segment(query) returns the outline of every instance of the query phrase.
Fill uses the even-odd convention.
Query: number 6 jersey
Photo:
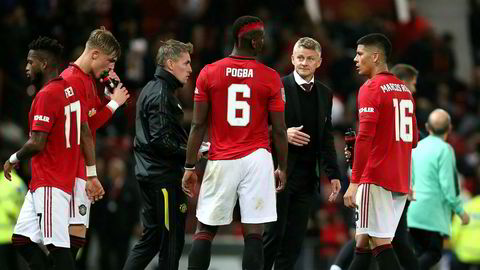
[[[392,73],[383,72],[376,75],[361,86],[358,94],[357,103],[359,123],[358,134],[355,146],[355,154],[351,183],[372,183],[394,192],[408,193],[410,185],[411,163],[411,153],[418,140],[418,136],[413,96],[401,80],[397,79]]]
[[[224,160],[237,159],[245,156],[260,148],[264,148],[270,151],[268,128],[268,111],[284,112],[283,86],[278,73],[274,70],[249,57],[230,56],[204,67],[197,78],[194,101],[199,102],[209,102],[209,136],[211,143],[209,155],[209,160]]]
[[[47,139],[44,149],[39,153],[32,157],[31,163],[32,167],[32,178],[29,185],[29,189],[33,192],[39,187],[55,187],[60,189],[69,194],[71,194],[76,173],[76,168],[81,154],[80,145],[80,124],[87,121],[86,115],[82,110],[79,98],[74,89],[64,80],[60,78],[55,78],[46,83],[43,87],[36,95],[32,103],[29,115],[30,132],[44,132],[48,133]]]

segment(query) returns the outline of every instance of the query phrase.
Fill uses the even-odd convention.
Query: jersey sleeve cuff
[[[120,106],[116,101],[112,100],[107,104],[107,107],[113,112],[115,112],[118,107]]]
[[[49,133],[51,129],[51,127],[40,126],[32,125],[31,131],[39,131]]]

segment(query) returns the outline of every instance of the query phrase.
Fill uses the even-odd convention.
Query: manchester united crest
[[[186,203],[182,203],[181,205],[180,203],[179,209],[181,213],[186,213],[187,209],[187,207]]]
[[[83,216],[85,216],[87,212],[87,207],[83,204],[82,203],[79,207],[79,213]]]

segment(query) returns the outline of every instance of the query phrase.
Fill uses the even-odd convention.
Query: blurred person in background
[[[104,182],[104,186],[106,194],[103,199],[97,203],[92,209],[92,215],[96,218],[95,222],[96,228],[100,242],[100,261],[101,269],[121,269],[127,258],[132,235],[139,224],[139,200],[138,191],[135,183],[131,181],[128,174],[125,161],[117,156],[108,161],[107,172]]]
[[[120,45],[111,32],[102,27],[91,32],[81,56],[72,63],[62,72],[60,76],[70,83],[80,96],[87,112],[88,122],[94,142],[96,138],[96,130],[105,124],[112,116],[118,107],[125,103],[129,96],[128,92],[120,83],[112,90],[113,92],[109,97],[110,101],[106,105],[102,103],[100,98],[97,93],[96,84],[96,80],[101,78],[102,72],[108,71],[110,79],[121,81],[113,70],[116,62],[121,53],[120,49]],[[87,197],[85,191],[85,185],[86,173],[84,160],[82,157],[78,164],[77,175],[70,205],[70,226],[69,230],[71,242],[71,250],[73,258],[76,259],[79,249],[85,245],[87,228],[89,227],[89,222],[91,202]]]
[[[298,40],[294,46],[291,61],[295,69],[292,73],[282,79],[286,95],[285,116],[289,146],[289,156],[287,168],[287,182],[285,190],[276,195],[277,221],[266,224],[263,243],[265,258],[264,269],[271,270],[274,264],[276,269],[293,269],[301,250],[306,232],[308,219],[310,214],[316,190],[321,186],[319,177],[316,170],[317,166],[324,169],[333,189],[328,201],[334,202],[341,188],[339,171],[333,137],[333,129],[331,120],[332,102],[332,91],[325,85],[315,78],[314,73],[321,64],[321,46],[315,39],[304,37]]]
[[[449,237],[451,233],[452,211],[460,217],[463,225],[467,225],[470,219],[468,213],[464,210],[460,196],[454,149],[446,141],[448,136],[452,129],[450,115],[442,109],[436,109],[430,114],[426,126],[429,136],[419,142],[417,147],[412,154],[412,180],[415,193],[415,200],[411,202],[407,215],[407,222],[413,239],[421,270],[428,270],[441,259],[444,237]]]
[[[183,164],[186,155],[187,135],[181,124],[184,116],[182,105],[176,95],[178,91],[188,80],[192,71],[190,55],[193,51],[193,44],[170,39],[161,44],[156,57],[157,65],[154,78],[142,90],[137,100],[136,115],[136,135],[134,141],[135,171],[143,202],[142,219],[144,230],[140,239],[131,251],[125,263],[124,270],[137,269],[144,269],[158,252],[159,254],[158,269],[178,270],[179,260],[183,250],[185,234],[185,223],[187,208],[187,198],[182,189],[180,180],[184,171]]]
[[[20,269],[19,266],[18,258],[12,243],[12,238],[13,230],[26,194],[27,188],[23,180],[18,175],[14,169],[12,172],[12,180],[9,184],[4,177],[3,169],[0,173],[0,264],[2,269],[7,270],[16,270]],[[6,158],[1,158],[0,160],[4,160]]]
[[[204,67],[197,78],[194,100],[193,118],[188,143],[182,187],[187,196],[193,197],[197,178],[195,170],[196,161],[195,157],[201,145],[207,129],[212,146],[208,154],[208,160],[199,194],[196,215],[198,222],[188,261],[188,269],[205,270],[209,268],[212,242],[220,226],[230,224],[233,219],[233,211],[238,199],[244,239],[242,269],[255,270],[263,269],[264,262],[262,240],[265,223],[277,220],[275,201],[275,193],[284,189],[286,179],[288,144],[284,115],[285,96],[280,77],[276,71],[262,64],[255,59],[263,50],[265,30],[263,21],[257,17],[243,16],[235,20],[232,29],[234,41],[234,47],[231,55]],[[272,126],[272,134],[278,162],[278,167],[275,171],[271,152],[268,123],[270,119]]]
[[[392,241],[392,245],[397,255],[401,265],[404,269],[415,270],[419,270],[418,260],[412,248],[407,225],[406,215],[409,203],[412,197],[409,197],[403,211],[397,228],[395,232],[395,236]],[[418,71],[413,66],[401,63],[393,66],[390,71],[393,74],[399,79],[403,81],[413,95],[416,93],[416,84],[418,75]],[[352,239],[342,247],[330,269],[331,270],[344,270],[348,268],[353,258],[355,248],[355,240]],[[351,157],[350,151],[346,150],[345,153],[347,160]]]
[[[468,202],[464,206],[464,211],[469,214],[470,220],[469,224],[465,225],[462,224],[463,222],[461,218],[457,216],[454,217],[452,227],[451,246],[454,252],[454,257],[451,263],[451,270],[480,270],[480,195],[479,193],[480,189],[477,189],[476,195]],[[478,170],[480,170],[479,166]]]

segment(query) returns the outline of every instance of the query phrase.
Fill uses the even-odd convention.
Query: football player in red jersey
[[[369,78],[360,88],[357,101],[359,124],[355,147],[351,182],[344,196],[344,202],[346,206],[356,209],[356,247],[354,259],[349,269],[368,269],[372,254],[375,256],[380,269],[401,269],[397,256],[392,248],[391,241],[395,234],[410,188],[410,179],[411,153],[417,142],[418,138],[414,108],[414,102],[411,92],[405,84],[388,71],[387,60],[391,50],[391,44],[387,37],[382,34],[375,33],[364,36],[357,41],[357,47],[356,56],[354,60],[359,74]]]
[[[208,129],[211,146],[197,205],[197,228],[189,258],[188,269],[209,269],[211,243],[219,226],[231,223],[233,210],[238,198],[240,204],[241,220],[244,231],[245,247],[243,257],[243,269],[261,269],[263,264],[262,236],[265,222],[277,221],[275,192],[285,188],[288,146],[284,116],[284,96],[282,83],[277,72],[254,59],[261,52],[264,42],[264,24],[258,17],[244,16],[237,19],[233,25],[234,47],[230,56],[205,66],[197,78],[193,119],[187,149],[185,172],[182,181],[183,189],[187,195],[192,196],[196,179],[194,170],[197,153],[205,133]],[[274,172],[269,140],[268,123],[269,117],[272,124],[273,141],[276,149],[278,169]]]
[[[415,270],[419,269],[418,259],[414,253],[410,239],[407,224],[406,215],[408,208],[408,201],[413,200],[412,194],[410,193],[395,233],[395,236],[392,241],[392,245],[401,264],[404,269]],[[404,82],[415,98],[417,78],[420,73],[414,67],[407,64],[400,63],[393,66],[390,70],[391,73]],[[353,259],[355,247],[355,242],[354,239],[343,245],[343,246],[337,255],[335,261],[330,268],[330,270],[347,270]],[[348,159],[351,157],[351,152],[347,149],[345,149],[345,158]],[[419,138],[422,138],[420,130],[419,132]]]
[[[29,189],[17,221],[12,238],[13,244],[28,263],[31,269],[48,269],[47,260],[45,255],[36,243],[42,243],[48,248],[54,264],[53,269],[74,269],[74,263],[69,250],[70,242],[68,231],[68,209],[76,172],[71,170],[70,165],[78,163],[82,150],[88,169],[86,189],[90,199],[95,200],[99,199],[105,194],[96,176],[94,148],[93,141],[78,93],[64,80],[58,77],[60,58],[63,47],[55,40],[45,37],[41,37],[29,44],[29,51],[27,59],[26,74],[34,85],[40,90],[33,101],[29,115],[30,138],[20,150],[12,155],[4,164],[5,177],[10,180],[12,167],[21,160],[32,158],[32,178],[29,184]]]
[[[128,91],[119,83],[113,91],[110,97],[108,104],[103,104],[97,93],[96,84],[96,79],[100,79],[101,73],[108,69],[110,78],[120,81],[118,77],[113,70],[116,61],[120,55],[120,45],[113,35],[103,27],[92,31],[86,43],[84,52],[75,62],[70,64],[61,74],[61,77],[71,84],[79,93],[86,107],[88,118],[88,122],[94,141],[95,139],[96,130],[102,126],[110,119],[117,108],[126,102],[129,96]],[[91,203],[88,199],[84,191],[85,181],[85,168],[83,159],[81,158],[78,164],[78,170],[74,188],[70,208],[70,232],[72,243],[71,252],[75,259],[79,249],[85,245],[86,239],[86,232],[89,223],[90,209]]]

